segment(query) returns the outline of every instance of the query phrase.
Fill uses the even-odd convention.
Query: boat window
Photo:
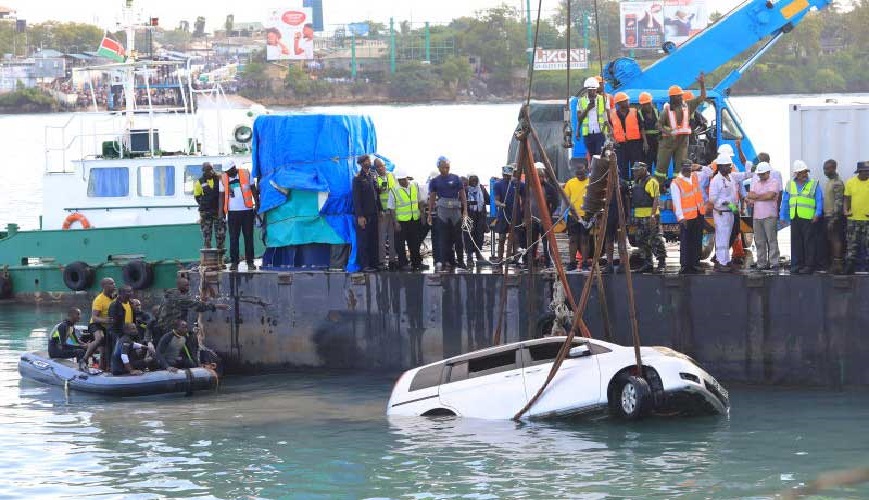
[[[144,197],[174,196],[175,192],[175,166],[144,166],[138,168],[138,195]]]
[[[517,368],[516,357],[516,350],[511,350],[474,359],[468,360],[468,377],[473,378],[516,369]]]
[[[129,170],[125,167],[109,167],[107,168],[91,168],[89,171],[87,197],[124,197],[129,195]]]
[[[185,166],[184,177],[184,193],[188,195],[192,195],[195,181],[199,179],[202,175],[202,164],[197,165],[189,165]],[[222,172],[222,164],[213,164],[215,172]]]
[[[737,123],[733,116],[727,108],[723,108],[721,111],[721,135],[723,139],[732,140],[742,139],[743,135],[737,124]]]
[[[409,391],[414,391],[436,386],[440,384],[443,368],[442,364],[432,366],[421,369],[417,372],[409,388]]]

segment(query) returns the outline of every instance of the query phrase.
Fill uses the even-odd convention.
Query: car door
[[[455,411],[461,416],[466,417],[490,419],[510,419],[526,404],[526,395],[522,371],[519,361],[519,348],[508,350],[463,360],[452,364],[439,391],[441,404]]]
[[[565,359],[555,377],[529,412],[529,416],[538,416],[554,413],[568,413],[594,408],[598,405],[601,393],[600,386],[600,371],[596,355],[590,354],[582,357]],[[534,344],[523,350],[523,373],[526,389],[526,397],[530,400],[542,387],[550,372],[555,358],[563,343],[562,339]]]

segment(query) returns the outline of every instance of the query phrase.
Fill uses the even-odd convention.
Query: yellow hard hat
[[[625,102],[629,102],[629,97],[626,93],[622,92],[620,92],[614,95],[614,102],[616,103]]]
[[[674,85],[669,88],[669,92],[668,93],[670,97],[676,96],[680,96],[683,94],[683,90],[680,86],[676,85]]]
[[[648,104],[652,103],[653,99],[652,95],[650,93],[646,92],[642,92],[639,96],[639,103],[642,104]]]

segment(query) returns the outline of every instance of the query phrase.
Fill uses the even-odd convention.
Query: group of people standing
[[[202,166],[202,176],[194,182],[193,194],[198,206],[200,218],[200,229],[202,234],[204,248],[216,248],[222,251],[225,247],[227,227],[229,232],[229,267],[231,271],[236,271],[241,260],[240,251],[240,237],[244,237],[244,257],[248,270],[255,270],[254,229],[256,218],[256,209],[259,205],[259,192],[249,170],[237,167],[234,161],[230,161],[222,173],[217,172],[211,162],[205,162]],[[216,245],[212,247],[212,236]]]
[[[381,158],[364,155],[357,159],[359,170],[352,183],[353,206],[356,225],[357,247],[356,261],[365,273],[386,270],[419,271],[430,268],[422,262],[421,245],[430,231],[435,265],[437,270],[464,269],[485,262],[481,250],[487,226],[489,194],[477,176],[460,177],[450,172],[451,167],[449,159],[443,156],[437,159],[438,171],[423,188],[408,173],[400,169],[390,172]]]
[[[632,207],[629,215],[646,260],[641,270],[650,270],[652,257],[658,258],[658,269],[663,270],[666,254],[659,228],[660,193],[669,189],[675,214],[680,226],[680,272],[687,274],[699,272],[706,217],[711,214],[715,233],[714,269],[719,272],[731,272],[744,262],[745,246],[741,233],[741,213],[753,215],[753,231],[757,252],[756,269],[777,271],[779,264],[778,230],[785,225],[791,225],[791,273],[809,274],[819,270],[848,274],[860,267],[859,259],[866,254],[869,223],[869,207],[866,202],[869,170],[865,162],[860,163],[855,176],[846,183],[838,176],[836,160],[828,160],[823,167],[826,182],[810,178],[808,164],[796,160],[791,170],[792,177],[785,182],[780,174],[771,167],[769,154],[761,153],[754,162],[746,160],[738,140],[736,144],[741,163],[747,167],[745,172],[734,171],[734,149],[726,144],[719,147],[717,159],[704,167],[688,160],[689,147],[706,121],[698,110],[707,97],[703,73],[698,76],[701,93],[696,97],[675,84],[668,89],[668,100],[659,112],[650,93],[640,93],[638,107],[633,107],[627,94],[606,95],[601,77],[591,77],[585,83],[586,94],[579,99],[577,111],[577,140],[583,140],[590,157],[600,155],[608,137],[614,142],[618,162],[621,193],[628,193]],[[588,173],[584,164],[564,187],[581,218],[579,207]],[[571,236],[571,255],[587,246],[584,226],[572,219],[567,226]],[[672,181],[668,175],[671,163],[678,171]]]

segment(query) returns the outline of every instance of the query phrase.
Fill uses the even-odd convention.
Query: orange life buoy
[[[70,214],[65,220],[62,226],[62,230],[67,230],[71,228],[72,224],[76,222],[80,223],[83,229],[89,229],[91,226],[88,220],[84,214],[76,212],[77,213]]]

